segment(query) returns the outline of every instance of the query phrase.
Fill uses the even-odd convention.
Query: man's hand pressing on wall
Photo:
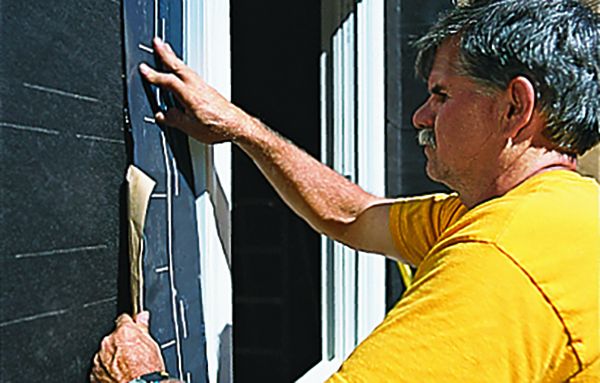
[[[145,374],[165,370],[159,347],[151,337],[148,330],[149,320],[149,312],[142,312],[133,318],[125,313],[116,318],[116,329],[102,340],[100,349],[94,357],[90,378],[91,383],[126,383]]]

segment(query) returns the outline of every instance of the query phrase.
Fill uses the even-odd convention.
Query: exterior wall
[[[0,16],[3,27],[0,31],[5,50],[0,62],[0,153],[5,168],[2,185],[2,250],[0,260],[4,274],[0,281],[0,375],[5,382],[36,381],[43,376],[53,381],[86,382],[92,358],[103,336],[111,331],[117,314],[131,311],[128,271],[126,208],[124,181],[126,164],[131,160],[131,147],[123,116],[124,94],[121,1],[79,1],[76,5],[62,1],[49,3],[9,1],[2,2]],[[230,256],[231,165],[229,144],[208,149],[196,143],[191,143],[196,189],[205,191],[197,196],[199,247],[202,257],[202,282],[210,382],[231,382],[231,342],[232,332]],[[185,57],[209,82],[225,95],[230,94],[229,19],[228,1],[184,2],[190,22],[184,32],[190,45],[197,43],[203,49],[190,49],[196,56]]]
[[[92,358],[103,336],[111,330],[117,312],[129,310],[129,289],[127,277],[127,252],[124,191],[122,187],[128,156],[123,120],[123,104],[121,6],[119,1],[57,1],[49,2],[6,0],[0,3],[0,37],[4,51],[0,59],[0,132],[2,173],[0,207],[1,246],[0,257],[0,373],[2,382],[49,381],[86,382]]]

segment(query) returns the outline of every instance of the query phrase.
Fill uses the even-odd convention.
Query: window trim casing
[[[195,189],[200,195],[196,195],[196,209],[202,269],[201,279],[204,305],[208,374],[208,382],[233,382],[232,360],[233,290],[230,266],[230,232],[220,232],[217,226],[231,227],[231,178],[232,172],[231,143],[225,143],[214,146],[208,146],[190,138],[189,145],[194,175]],[[204,80],[229,100],[231,96],[231,69],[229,0],[182,0],[184,12],[184,32],[183,36],[184,62],[201,75]],[[216,206],[224,201],[225,206]]]

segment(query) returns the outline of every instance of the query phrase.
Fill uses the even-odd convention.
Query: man
[[[427,158],[427,175],[453,189],[456,193],[390,200],[370,195],[279,136],[217,94],[175,56],[168,46],[155,40],[155,49],[171,73],[160,73],[143,64],[140,69],[147,81],[172,91],[185,107],[185,113],[175,109],[155,115],[158,122],[175,127],[208,144],[231,140],[247,153],[291,208],[318,231],[352,247],[393,257],[418,267],[412,286],[376,330],[353,353],[329,382],[600,382],[600,263],[599,184],[575,173],[576,157],[600,142],[600,17],[575,0],[484,0],[450,11],[418,43],[417,71],[427,82],[430,96],[412,117]],[[132,369],[127,378],[162,369],[160,362],[141,367],[120,354],[151,342],[146,330],[132,331],[136,324],[126,315],[113,334],[104,340],[92,373],[110,376]]]

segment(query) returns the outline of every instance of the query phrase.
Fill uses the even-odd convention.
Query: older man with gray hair
[[[417,267],[413,285],[372,334],[355,350],[329,382],[600,382],[600,188],[597,182],[576,173],[576,158],[600,142],[600,16],[577,0],[483,0],[461,5],[444,15],[418,43],[417,73],[426,80],[430,96],[412,117],[427,158],[427,175],[451,188],[455,193],[393,199],[374,197],[325,166],[217,94],[175,56],[167,44],[155,40],[155,48],[169,72],[163,74],[143,64],[140,69],[146,80],[174,93],[186,110],[173,109],[155,115],[158,122],[173,126],[206,143],[232,141],[250,156],[288,205],[318,231],[357,249],[384,254]],[[96,359],[92,376],[102,381],[113,373],[131,379],[142,373],[162,369],[162,364],[142,366],[121,359],[120,371],[111,371],[117,350],[140,346],[140,352],[158,353],[146,331],[126,331],[118,327],[105,341]],[[130,375],[122,372],[135,365]],[[134,327],[133,321],[120,321]]]

